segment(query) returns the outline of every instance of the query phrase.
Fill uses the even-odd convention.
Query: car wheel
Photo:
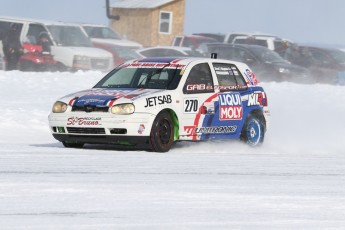
[[[174,141],[174,129],[172,119],[169,113],[165,111],[164,111],[160,113],[159,113],[155,119],[153,123],[150,135],[150,144],[153,151],[160,152],[165,152],[169,151]]]
[[[69,142],[62,142],[63,146],[69,148],[82,148],[84,145],[84,143],[79,143],[71,142],[73,143]]]
[[[264,138],[264,126],[261,121],[260,119],[255,116],[249,116],[246,120],[241,133],[241,140],[251,146],[257,146],[261,144],[263,142]]]

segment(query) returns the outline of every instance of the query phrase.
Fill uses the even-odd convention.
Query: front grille
[[[73,106],[72,108],[72,112],[107,112],[109,111],[109,107],[107,106]]]
[[[103,128],[86,128],[82,127],[84,128],[76,127],[67,127],[67,129],[68,133],[85,134],[105,134],[105,129]]]
[[[92,69],[101,70],[105,70],[109,69],[109,59],[91,59],[91,67]]]

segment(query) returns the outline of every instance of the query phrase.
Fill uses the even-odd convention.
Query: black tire
[[[169,113],[165,111],[164,111],[160,113],[159,113],[155,119],[152,126],[150,136],[150,142],[151,148],[153,151],[160,152],[165,152],[169,151],[171,147],[174,142],[174,129],[172,119]]]
[[[260,119],[256,116],[254,115],[250,115],[246,120],[241,132],[241,135],[240,140],[244,142],[250,146],[258,146],[262,144],[264,140],[265,129],[265,125],[263,123],[262,119]]]
[[[68,142],[63,142],[61,143],[65,146],[63,147],[72,148],[82,148],[84,145],[84,143],[78,143],[72,142],[74,143]]]

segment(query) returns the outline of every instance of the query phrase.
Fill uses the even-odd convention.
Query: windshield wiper
[[[166,64],[162,67],[163,68],[157,69],[153,71],[147,75],[139,82],[138,87],[140,87],[141,86],[144,81],[145,83],[144,87],[145,86],[146,86],[153,76],[157,74],[158,72],[160,75],[165,68],[166,67],[170,65],[170,63],[168,63]]]

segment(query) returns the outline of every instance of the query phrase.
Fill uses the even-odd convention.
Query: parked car
[[[221,33],[195,33],[191,34],[194,35],[208,37],[215,39],[219,42],[221,43],[224,42],[225,36],[225,34]]]
[[[150,47],[139,49],[135,51],[144,57],[175,57],[184,56],[195,57],[199,57],[203,56],[202,54],[192,49],[187,47],[167,46],[157,46],[153,47]]]
[[[319,83],[338,84],[343,81],[343,76],[345,73],[345,52],[340,49],[317,46],[303,45],[292,45],[287,51],[285,57],[289,61],[297,65],[305,67],[309,69],[313,78],[314,82]]]
[[[209,52],[213,53],[217,53],[219,58],[243,62],[250,66],[257,75],[258,79],[261,81],[289,81],[301,83],[311,83],[311,77],[309,72],[307,69],[297,65],[292,64],[286,60],[282,58],[279,54],[265,47],[256,45],[232,44],[219,43],[219,44],[208,44]]]
[[[102,143],[123,145],[160,152],[169,151],[174,142],[186,140],[191,141],[238,139],[252,146],[260,145],[264,140],[265,133],[269,122],[268,98],[263,88],[256,82],[255,75],[247,65],[243,63],[217,59],[201,58],[178,58],[162,57],[160,58],[146,58],[127,62],[119,66],[110,72],[91,89],[78,92],[62,97],[55,102],[49,117],[49,126],[53,136],[66,147],[82,147],[86,143]]]
[[[235,38],[239,36],[251,36],[270,37],[278,37],[278,36],[270,34],[259,32],[227,32],[229,33],[225,33],[223,43],[233,43]]]
[[[137,58],[142,57],[134,51],[143,47],[141,44],[130,40],[124,39],[118,33],[108,26],[95,24],[81,24],[81,27],[87,35],[91,40],[94,47],[100,48],[112,53],[114,62],[114,67],[126,61]]]
[[[69,70],[73,71],[78,70],[94,70],[109,71],[113,66],[112,54],[104,50],[93,47],[90,40],[80,28],[77,24],[59,22],[36,19],[13,18],[7,17],[0,17],[0,33],[6,33],[9,28],[11,23],[19,24],[21,29],[20,38],[22,44],[38,44],[39,36],[43,31],[48,34],[52,43],[51,44],[51,53],[58,65],[60,70]]]
[[[207,52],[206,48],[206,44],[211,43],[216,43],[218,42],[216,39],[208,37],[196,35],[186,35],[182,36],[175,36],[171,44],[171,46],[175,46],[188,47],[201,53],[201,54],[205,54]]]
[[[111,45],[104,43],[103,44],[99,44],[95,45],[95,47],[100,48],[106,50],[112,54],[113,56],[113,67],[115,67],[129,60],[137,59],[138,58],[142,58],[142,56],[136,52],[137,51],[126,47],[120,46]]]
[[[126,47],[132,49],[138,49],[144,47],[140,43],[126,39],[123,39],[121,35],[120,35],[115,31],[111,28],[105,25],[97,24],[81,24],[82,29],[83,29],[91,40],[92,42],[96,43],[100,43],[113,44],[111,45]]]
[[[248,36],[238,36],[234,37],[233,42],[231,43],[238,44],[259,45],[267,48],[276,52],[281,56],[284,57],[286,50],[287,49],[289,45],[293,44],[293,42],[286,39],[278,38],[280,37],[265,35],[267,36],[257,35],[252,35]]]

